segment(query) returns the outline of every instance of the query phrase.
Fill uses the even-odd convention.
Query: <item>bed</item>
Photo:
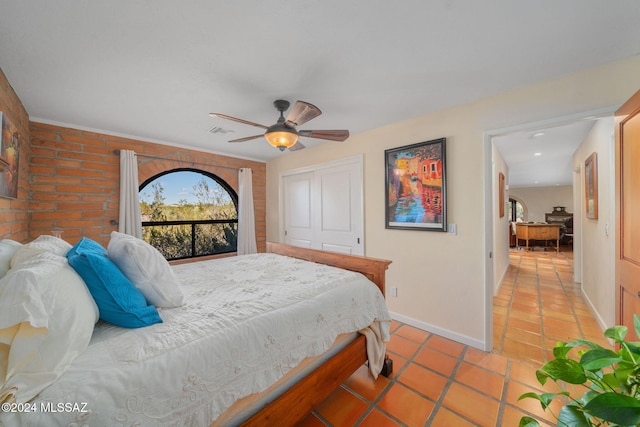
[[[375,354],[374,375],[384,351],[383,341],[388,338],[389,315],[384,302],[384,277],[389,261],[335,254],[268,243],[267,253],[171,266],[184,291],[185,304],[175,308],[157,309],[163,321],[144,328],[126,329],[100,321],[96,326],[86,350],[74,360],[60,377],[29,402],[37,409],[49,408],[49,412],[3,414],[0,419],[6,425],[69,425],[73,424],[106,425],[292,425],[306,415],[352,373]],[[52,411],[51,403],[75,404],[57,412]],[[231,337],[217,331],[233,331]],[[289,310],[294,320],[286,316]]]

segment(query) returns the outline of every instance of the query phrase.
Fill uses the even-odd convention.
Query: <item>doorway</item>
[[[556,131],[581,130],[583,137],[572,145],[566,143],[564,148],[567,159],[572,159],[573,153],[593,124],[593,119],[612,115],[614,108],[607,108],[549,120],[489,131],[485,133],[485,223],[487,230],[485,237],[486,264],[485,279],[486,314],[485,318],[486,342],[486,351],[492,351],[494,344],[493,326],[494,296],[509,270],[504,267],[497,268],[496,264],[509,255],[509,239],[495,239],[499,233],[495,230],[508,229],[509,225],[506,218],[500,218],[495,214],[498,201],[495,175],[499,172],[501,161],[504,165],[504,173],[508,176],[506,189],[512,189],[513,184],[526,178],[518,177],[517,173],[527,170],[524,166],[516,161],[506,159],[496,147],[496,141],[501,139],[508,142],[509,138],[519,139],[524,148],[520,147],[519,154],[516,146],[512,147],[522,161],[529,157],[531,162],[538,161],[538,169],[544,172],[542,159],[549,165],[554,165],[553,161],[556,156],[543,155],[550,150],[536,150],[537,142],[543,141],[545,131]],[[573,187],[574,172],[572,166],[572,160],[566,160],[563,166],[569,178],[562,182],[554,182],[544,181],[548,174],[536,179],[530,174],[528,178],[532,187],[555,187],[559,184],[568,186],[569,199],[575,199]],[[545,222],[545,212],[551,212],[555,205],[552,201],[549,206],[545,206],[539,209],[529,209],[529,221]],[[581,263],[580,246],[575,246],[572,263],[572,277],[577,277]],[[547,148],[559,145],[555,143],[546,145]],[[579,206],[572,206],[572,210],[577,210]],[[581,232],[574,229],[574,235]],[[574,242],[580,240],[574,238]],[[556,164],[553,168],[558,169]]]

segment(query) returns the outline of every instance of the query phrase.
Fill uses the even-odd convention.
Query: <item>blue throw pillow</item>
[[[96,242],[87,238],[82,238],[66,255],[69,263],[84,280],[99,309],[101,319],[110,323],[123,327],[136,328],[163,322],[154,306],[148,305],[144,297],[140,292],[108,257],[106,249]]]

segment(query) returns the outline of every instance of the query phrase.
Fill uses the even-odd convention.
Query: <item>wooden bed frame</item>
[[[308,415],[312,410],[335,390],[367,360],[365,337],[361,335],[354,341],[314,371],[295,384],[283,394],[267,405],[241,425],[246,426],[261,426],[270,425],[287,426],[294,425]],[[391,261],[366,257],[334,253],[297,247],[276,243],[267,242],[267,252],[279,254],[328,265],[362,273],[378,286],[384,295],[385,291],[385,273]]]

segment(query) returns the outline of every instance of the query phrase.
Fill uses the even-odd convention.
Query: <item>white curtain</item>
[[[237,253],[239,255],[252,254],[257,252],[257,248],[255,232],[254,206],[252,188],[252,170],[248,168],[241,168],[239,171],[239,199]]]
[[[119,232],[131,235],[135,237],[142,238],[142,232],[138,185],[138,172],[137,161],[135,152],[128,150],[120,150],[120,193],[119,216]]]

